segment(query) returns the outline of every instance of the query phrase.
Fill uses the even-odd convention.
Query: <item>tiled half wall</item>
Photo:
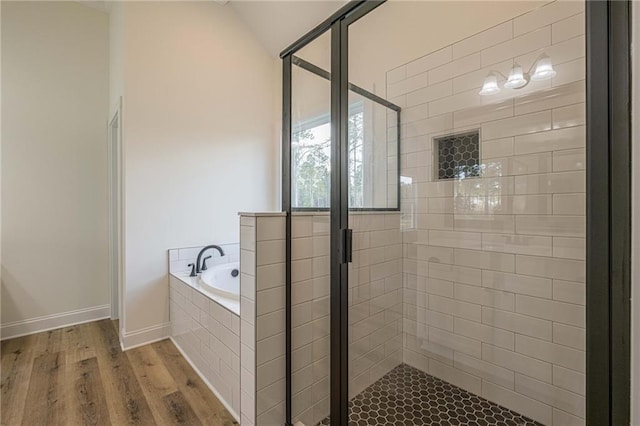
[[[269,214],[241,215],[240,261],[241,265],[241,407],[243,424],[278,425],[284,423],[285,362],[284,235],[285,216]],[[351,215],[350,220],[354,232],[354,255],[350,270],[349,302],[350,306],[349,351],[351,365],[350,392],[352,397],[402,362],[402,241],[399,213],[383,214],[360,213]],[[292,341],[293,399],[292,408],[294,419],[313,426],[329,415],[329,213],[294,213],[292,220]]]
[[[171,274],[169,280],[170,291],[171,339],[198,371],[200,375],[215,392],[236,419],[240,419],[240,318],[217,303],[209,299],[198,291]]]
[[[564,425],[584,423],[585,398],[585,71],[584,4],[578,1],[554,2],[387,72],[387,90],[392,102],[403,106],[401,152],[404,297],[403,316],[403,359],[406,363],[545,424]],[[441,135],[480,129],[480,178],[438,180],[432,140]],[[495,69],[506,75],[516,62],[528,70],[542,52],[551,58],[557,74],[552,80],[532,82],[520,90],[503,89],[499,94],[485,97],[478,94],[486,74]]]
[[[278,213],[240,214],[241,321],[241,341],[242,425],[284,425],[285,370],[285,215]]]

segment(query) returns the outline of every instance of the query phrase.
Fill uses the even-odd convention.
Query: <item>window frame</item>
[[[397,194],[395,207],[349,207],[349,212],[399,212],[401,209],[401,148],[401,107],[386,100],[350,82],[348,89],[352,92],[389,109],[396,112],[396,128],[397,150],[396,154],[397,162]],[[296,66],[328,80],[331,81],[331,74],[327,71],[299,57],[292,54],[290,67]],[[332,207],[297,207],[293,205],[292,196],[289,200],[291,212],[329,212]],[[283,179],[289,180],[289,188],[293,189],[293,158],[289,157],[285,163],[288,168],[283,175]],[[307,120],[299,125],[301,130],[307,128],[303,123],[320,123],[320,119],[326,116],[328,120],[324,123],[331,123],[331,115],[328,113]],[[299,127],[289,124],[290,140],[293,141],[293,132]],[[289,82],[291,82],[293,72],[290,71]],[[365,109],[363,104],[362,112]],[[285,182],[282,183],[284,188]]]

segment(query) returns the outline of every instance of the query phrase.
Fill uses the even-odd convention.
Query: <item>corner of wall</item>
[[[158,325],[156,325],[132,332],[127,333],[127,332],[120,330],[119,334],[121,334],[120,339],[123,352],[141,346],[149,344],[168,338],[170,335],[170,322],[166,322]]]

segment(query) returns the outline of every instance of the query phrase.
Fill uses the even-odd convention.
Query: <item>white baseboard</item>
[[[170,333],[170,323],[169,322],[154,326],[131,332],[122,331],[121,342],[122,350],[124,351],[165,339],[169,337]]]
[[[174,337],[169,337],[175,346],[184,358],[194,370],[207,386],[215,395],[217,398],[235,419],[240,424],[240,418],[238,414],[234,410],[220,394],[217,390],[201,372],[197,367],[192,361],[186,353],[180,346],[173,338]]]
[[[2,324],[0,333],[1,335],[1,340],[9,339],[22,336],[88,322],[96,321],[101,319],[110,318],[111,310],[110,305],[103,305],[39,317],[31,319]]]

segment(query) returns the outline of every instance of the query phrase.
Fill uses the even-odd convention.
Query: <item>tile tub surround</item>
[[[201,247],[169,250],[170,276],[170,310],[172,337],[178,347],[242,425],[281,425],[284,421],[284,249],[284,213],[240,213],[240,243],[221,245],[226,255],[222,257],[215,255],[208,265],[213,265],[240,260],[240,303],[232,301],[201,289],[196,279],[188,276],[187,264],[194,262]]]
[[[240,315],[240,304],[239,300],[229,298],[217,293],[208,291],[207,289],[201,286],[198,277],[190,277],[190,269],[187,265],[196,262],[197,256],[200,251],[203,247],[195,247],[176,249],[171,249],[168,251],[169,259],[169,267],[170,275],[180,280],[202,294],[209,299],[216,302],[236,315]],[[223,244],[219,246],[224,250],[225,256],[219,256],[217,251],[211,250],[212,258],[207,261],[208,267],[233,262],[239,261],[239,243],[235,244]],[[208,256],[209,252],[205,254]]]
[[[204,246],[198,246],[194,247],[178,248],[168,250],[169,264],[169,273],[182,273],[191,270],[187,265],[191,263],[195,263],[198,254]],[[207,265],[210,266],[231,262],[235,262],[239,261],[239,243],[229,243],[223,244],[211,243],[219,245],[223,250],[226,256],[220,256],[217,250],[208,250],[205,256],[211,255],[213,257],[207,261]]]
[[[240,303],[239,299],[233,299],[214,292],[209,291],[200,284],[199,277],[190,277],[188,272],[183,272],[179,273],[170,273],[170,277],[179,280],[193,289],[208,299],[216,303],[236,316],[240,316]]]
[[[236,419],[240,422],[240,317],[227,310],[175,276],[170,275],[170,301],[171,339],[189,362],[193,365],[197,372]]]
[[[415,113],[402,124],[401,161],[404,184],[402,188],[403,261],[403,362],[547,425],[584,424],[585,394],[585,147],[584,2],[553,2],[391,71],[387,89],[392,101]],[[433,137],[480,128],[482,177],[457,180],[436,180]],[[521,90],[504,89],[496,96],[478,96],[485,76],[493,68],[506,74],[516,61],[527,70],[542,51],[550,57],[558,74],[551,80],[531,83]]]

